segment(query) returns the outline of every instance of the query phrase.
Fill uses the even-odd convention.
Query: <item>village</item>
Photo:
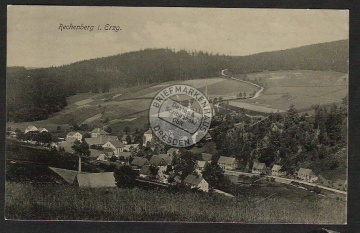
[[[177,148],[164,148],[158,150],[156,137],[150,128],[144,132],[140,143],[134,141],[134,136],[126,133],[120,138],[100,128],[96,128],[89,132],[69,131],[65,137],[58,137],[56,141],[46,128],[29,125],[23,132],[18,129],[14,131],[8,129],[7,138],[17,140],[35,147],[79,156],[78,170],[72,170],[55,167],[48,167],[55,173],[61,177],[70,185],[76,185],[82,188],[109,188],[117,186],[113,172],[90,173],[82,170],[82,157],[89,157],[91,162],[95,165],[104,165],[116,167],[129,166],[137,175],[136,180],[141,183],[145,182],[157,186],[165,187],[177,185],[183,185],[190,189],[205,192],[214,191],[228,196],[232,195],[212,187],[207,180],[203,178],[203,173],[207,166],[214,164],[221,168],[224,175],[230,177],[258,177],[255,181],[263,179],[271,179],[276,182],[291,185],[297,184],[299,188],[310,187],[320,187],[329,191],[346,195],[347,185],[345,182],[340,190],[323,186],[319,182],[319,177],[311,169],[299,168],[294,174],[289,174],[278,164],[268,167],[263,163],[256,161],[247,164],[245,168],[241,168],[235,157],[220,156],[216,157],[209,153],[200,153],[191,160],[183,160],[187,163],[186,168],[174,169],[187,149]],[[209,143],[212,139],[209,132],[204,140]],[[186,169],[188,174],[183,177],[181,169]],[[239,180],[236,184],[242,183]]]

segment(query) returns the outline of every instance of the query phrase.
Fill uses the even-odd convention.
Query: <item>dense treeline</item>
[[[346,146],[347,134],[347,109],[345,100],[343,105],[339,106],[335,104],[329,107],[323,106],[314,106],[315,113],[313,117],[306,114],[299,114],[292,105],[286,114],[275,113],[270,115],[266,118],[257,122],[234,127],[234,122],[238,116],[218,116],[214,123],[216,126],[213,134],[219,154],[227,156],[235,157],[245,165],[249,162],[256,160],[263,162],[268,166],[275,164],[279,164],[283,166],[285,170],[292,172],[304,162],[311,161],[314,163],[322,163],[324,168],[333,170],[339,166],[338,161],[329,156]],[[223,121],[223,117],[227,120]]]
[[[272,52],[240,57],[222,55],[196,51],[190,52],[182,50],[176,52],[169,49],[149,49],[113,56],[82,61],[63,66],[28,70],[20,67],[12,67],[7,69],[7,97],[8,121],[31,121],[44,119],[53,113],[59,111],[67,105],[65,97],[84,92],[107,92],[114,88],[146,85],[175,80],[198,79],[219,76],[221,70],[226,68],[233,73],[239,73],[260,72],[266,70],[286,70],[297,69],[320,70],[332,70],[340,72],[347,72],[348,50],[348,40],[340,41],[307,46],[281,51]]]

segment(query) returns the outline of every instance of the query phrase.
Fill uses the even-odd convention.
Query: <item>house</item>
[[[146,178],[150,176],[151,176],[151,174],[150,165],[144,165],[143,167],[142,165],[141,171],[140,169],[139,176],[142,178]]]
[[[136,167],[138,168],[142,167],[146,165],[150,165],[149,161],[146,158],[135,156],[132,162],[131,161],[131,165]]]
[[[104,149],[109,148],[113,150],[115,155],[117,156],[119,153],[124,151],[124,144],[121,142],[117,140],[118,141],[108,141],[102,146]]]
[[[98,158],[100,154],[103,154],[104,152],[99,150],[93,149],[89,149],[90,153],[90,156],[93,158]]]
[[[124,152],[121,152],[115,155],[116,156],[120,159],[122,157],[126,160],[130,159],[128,158],[133,154],[130,152],[122,151]]]
[[[98,146],[102,146],[109,141],[116,141],[114,137],[113,136],[109,136],[105,135],[103,136],[96,137],[90,138],[85,138],[85,140],[89,146],[93,146],[91,145]]]
[[[252,173],[257,174],[267,174],[267,168],[265,164],[266,163],[254,162],[253,165],[252,169]]]
[[[195,175],[189,174],[184,180],[184,184],[189,187],[193,189],[197,189],[206,192],[208,192],[209,188],[208,182],[200,175]]]
[[[29,132],[39,132],[38,128],[32,125],[29,125],[25,130],[25,134]]]
[[[175,154],[173,153],[178,154],[179,154],[179,149],[175,148],[170,148],[167,152],[167,154],[172,156],[173,155]]]
[[[69,184],[73,184],[77,175],[79,172],[74,170],[62,169],[61,168],[49,167],[50,171],[51,170],[60,176]]]
[[[80,141],[82,140],[83,135],[81,133],[73,131],[70,132],[66,135],[66,139],[70,138],[74,138]]]
[[[319,179],[314,173],[311,169],[300,168],[297,174],[297,177],[302,180],[304,180],[308,182],[314,182],[318,180]]]
[[[61,142],[59,142],[58,145],[59,150],[60,148],[64,149],[65,152],[70,153],[74,153],[74,151],[72,147],[73,146],[73,142],[65,141]]]
[[[138,151],[140,145],[138,144],[124,144],[124,152],[125,150],[128,151]]]
[[[79,139],[71,137],[70,138],[66,138],[66,140],[65,141],[72,144],[77,140]]]
[[[233,170],[236,168],[237,162],[236,164],[236,159],[232,157],[230,157],[220,156],[219,160],[218,161],[218,165],[224,170]]]
[[[143,146],[146,146],[148,142],[151,142],[153,137],[152,130],[150,129],[144,133],[143,140]]]
[[[38,130],[41,134],[43,132],[47,132],[49,131],[45,128],[38,128]]]
[[[271,175],[274,176],[285,176],[286,174],[286,172],[281,170],[282,167],[279,165],[274,165],[271,170]]]
[[[212,155],[208,153],[201,153],[202,160],[205,161],[209,162],[210,163],[212,159]]]
[[[207,164],[207,161],[203,161],[197,160],[195,166],[195,168],[201,170],[199,171],[203,171],[205,168]]]
[[[102,153],[95,159],[98,161],[107,161],[107,157],[106,154]]]
[[[93,138],[98,137],[104,135],[109,135],[109,133],[108,133],[102,129],[100,128],[95,128],[95,129],[91,131],[91,137]]]
[[[162,154],[158,155],[153,155],[149,162],[151,165],[158,166],[163,166],[172,165],[172,156],[170,156],[166,154]]]
[[[81,188],[103,188],[116,187],[116,183],[115,179],[114,174],[113,172],[104,172],[102,173],[78,173],[76,177],[78,185]]]

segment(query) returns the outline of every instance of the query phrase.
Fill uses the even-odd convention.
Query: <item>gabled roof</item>
[[[112,144],[115,148],[120,148],[124,147],[124,144],[120,141],[116,140],[118,141],[108,141],[105,143],[104,144],[108,143],[108,142]]]
[[[195,185],[197,186],[203,179],[201,175],[193,175],[192,174],[188,175],[184,180],[184,183],[191,184],[191,185]]]
[[[148,130],[143,134],[152,134],[152,130],[150,129]]]
[[[109,141],[111,141],[112,142],[117,140],[110,140],[112,139],[110,138],[114,136],[110,136],[104,135],[102,136],[90,138],[85,138],[85,141],[90,145],[102,145]]]
[[[73,136],[77,133],[79,133],[81,135],[79,132],[72,131],[68,133],[67,136],[69,137]]]
[[[65,152],[74,152],[73,148],[72,147],[73,143],[67,141],[63,141],[59,143],[58,146],[64,148]]]
[[[98,157],[99,155],[104,153],[104,152],[99,150],[93,149],[89,149],[90,153],[90,156],[93,157]]]
[[[163,161],[168,165],[171,165],[172,163],[172,156],[170,156],[167,154],[162,154],[158,155],[153,155],[151,159],[150,160],[150,164],[157,166],[159,166],[162,160]]]
[[[311,169],[300,168],[298,172],[298,174],[311,175],[315,175]]]
[[[73,143],[78,139],[71,137],[67,138],[64,140],[69,143]]]
[[[38,128],[32,125],[30,125],[24,130],[31,131],[38,131]]]
[[[120,156],[118,157],[123,156],[125,158],[129,158],[130,157],[132,153],[130,152],[120,152],[116,154],[118,155],[116,156]]]
[[[41,132],[42,131],[46,131],[47,132],[49,131],[45,128],[41,127],[37,129],[40,131]]]
[[[109,134],[109,133],[100,128],[96,128],[92,130],[91,133],[105,134],[105,135]]]
[[[115,178],[113,172],[105,172],[103,173],[81,173],[77,175],[77,179],[79,187],[99,188],[108,187],[116,187],[116,183]]]
[[[50,169],[57,174],[63,178],[67,183],[72,184],[73,184],[74,180],[78,173],[78,171],[65,169],[57,168],[53,167],[49,167],[49,169]]]
[[[272,167],[272,171],[280,171],[282,167],[279,165],[275,165]]]
[[[220,156],[219,161],[218,159],[218,163],[225,164],[233,165],[235,162],[235,158],[231,157]]]
[[[202,168],[204,168],[206,166],[207,162],[208,161],[200,161],[198,160],[196,161],[197,167]]]
[[[127,145],[123,145],[127,148],[133,147],[135,149],[139,147],[139,144],[125,144]]]
[[[131,165],[142,167],[143,166],[146,164],[149,164],[149,161],[145,158],[139,157],[137,156],[136,155],[131,163]]]
[[[177,152],[176,153],[180,150],[176,148],[171,148],[167,151],[168,155],[169,153],[173,154],[173,152]]]
[[[265,163],[255,162],[253,164],[253,170],[254,168],[260,170],[266,169],[266,167]]]
[[[151,173],[150,169],[150,165],[146,165],[142,166],[142,167],[139,173],[143,175],[149,175]]]
[[[201,153],[202,159],[202,160],[207,161],[211,161],[212,157],[212,155],[208,153]]]

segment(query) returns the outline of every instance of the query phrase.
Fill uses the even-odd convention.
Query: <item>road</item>
[[[225,74],[225,71],[228,69],[224,69],[221,71],[221,75],[232,79],[237,81],[252,85],[257,87],[261,89],[260,90],[256,92],[254,96],[250,98],[247,99],[255,99],[259,97],[261,92],[265,89],[259,85],[258,85],[254,83],[248,82],[250,81],[246,81],[239,79],[237,79],[233,77],[231,77]]]
[[[320,185],[299,180],[292,179],[280,177],[274,176],[270,176],[266,175],[263,177],[272,178],[289,182],[296,182],[302,184],[308,185],[314,187],[318,187],[322,189],[337,193],[345,195],[347,195],[347,192],[335,189]],[[227,175],[239,175],[254,176],[258,176],[258,174],[247,173],[238,171],[234,171],[227,170],[226,169],[224,173]]]

